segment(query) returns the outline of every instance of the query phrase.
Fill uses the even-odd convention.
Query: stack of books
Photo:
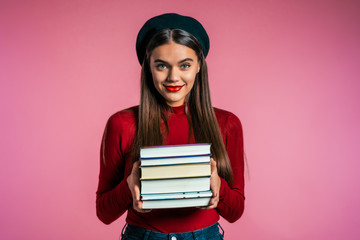
[[[167,145],[141,148],[140,153],[140,157],[141,163],[140,167],[141,171],[141,197],[144,209],[176,208],[185,207],[191,207],[208,206],[212,195],[210,188],[210,178],[211,170],[210,159],[211,155],[210,148],[210,144],[187,144],[183,145]]]

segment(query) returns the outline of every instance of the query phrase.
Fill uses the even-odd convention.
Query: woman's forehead
[[[194,50],[184,45],[176,43],[172,41],[169,43],[167,43],[159,46],[154,49],[151,54],[150,59],[153,61],[157,60],[157,59],[168,62],[176,62],[184,60],[184,59],[189,58],[193,60],[197,60],[197,56]]]

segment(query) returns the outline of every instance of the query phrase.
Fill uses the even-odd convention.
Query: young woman
[[[140,105],[116,113],[110,117],[105,129],[101,148],[100,171],[96,203],[98,219],[108,225],[127,211],[126,229],[122,239],[222,239],[223,233],[219,232],[218,220],[221,216],[230,222],[234,222],[240,218],[244,209],[244,163],[242,127],[238,118],[230,112],[212,107],[209,88],[207,67],[205,59],[209,50],[209,38],[203,26],[193,18],[175,14],[164,14],[147,20],[138,35],[136,48],[139,61],[142,66],[141,77],[141,98]],[[210,185],[213,195],[209,206],[205,208],[187,208],[143,210],[140,197],[139,182],[139,153],[142,146],[186,144],[188,143],[211,143],[212,152]]]

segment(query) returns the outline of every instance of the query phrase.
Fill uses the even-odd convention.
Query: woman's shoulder
[[[239,120],[239,118],[233,113],[229,111],[222,109],[214,107],[214,109],[213,107],[216,116],[218,120],[230,120],[228,119],[235,120]]]
[[[110,124],[110,126],[118,128],[124,128],[136,125],[137,121],[138,110],[138,106],[133,106],[119,111],[111,115],[108,120],[108,127]]]
[[[239,118],[233,113],[229,111],[223,109],[217,108],[213,107],[218,122],[220,126],[231,126],[239,128],[241,128],[241,123]]]
[[[115,113],[110,116],[110,120],[112,118],[133,118],[137,116],[138,112],[138,110],[139,106],[133,106],[119,111]]]

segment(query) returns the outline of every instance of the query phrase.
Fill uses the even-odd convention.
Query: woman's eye
[[[162,64],[159,64],[155,67],[160,70],[166,69],[166,65]]]
[[[180,66],[182,67],[180,68],[185,69],[190,68],[190,64],[184,64]]]

